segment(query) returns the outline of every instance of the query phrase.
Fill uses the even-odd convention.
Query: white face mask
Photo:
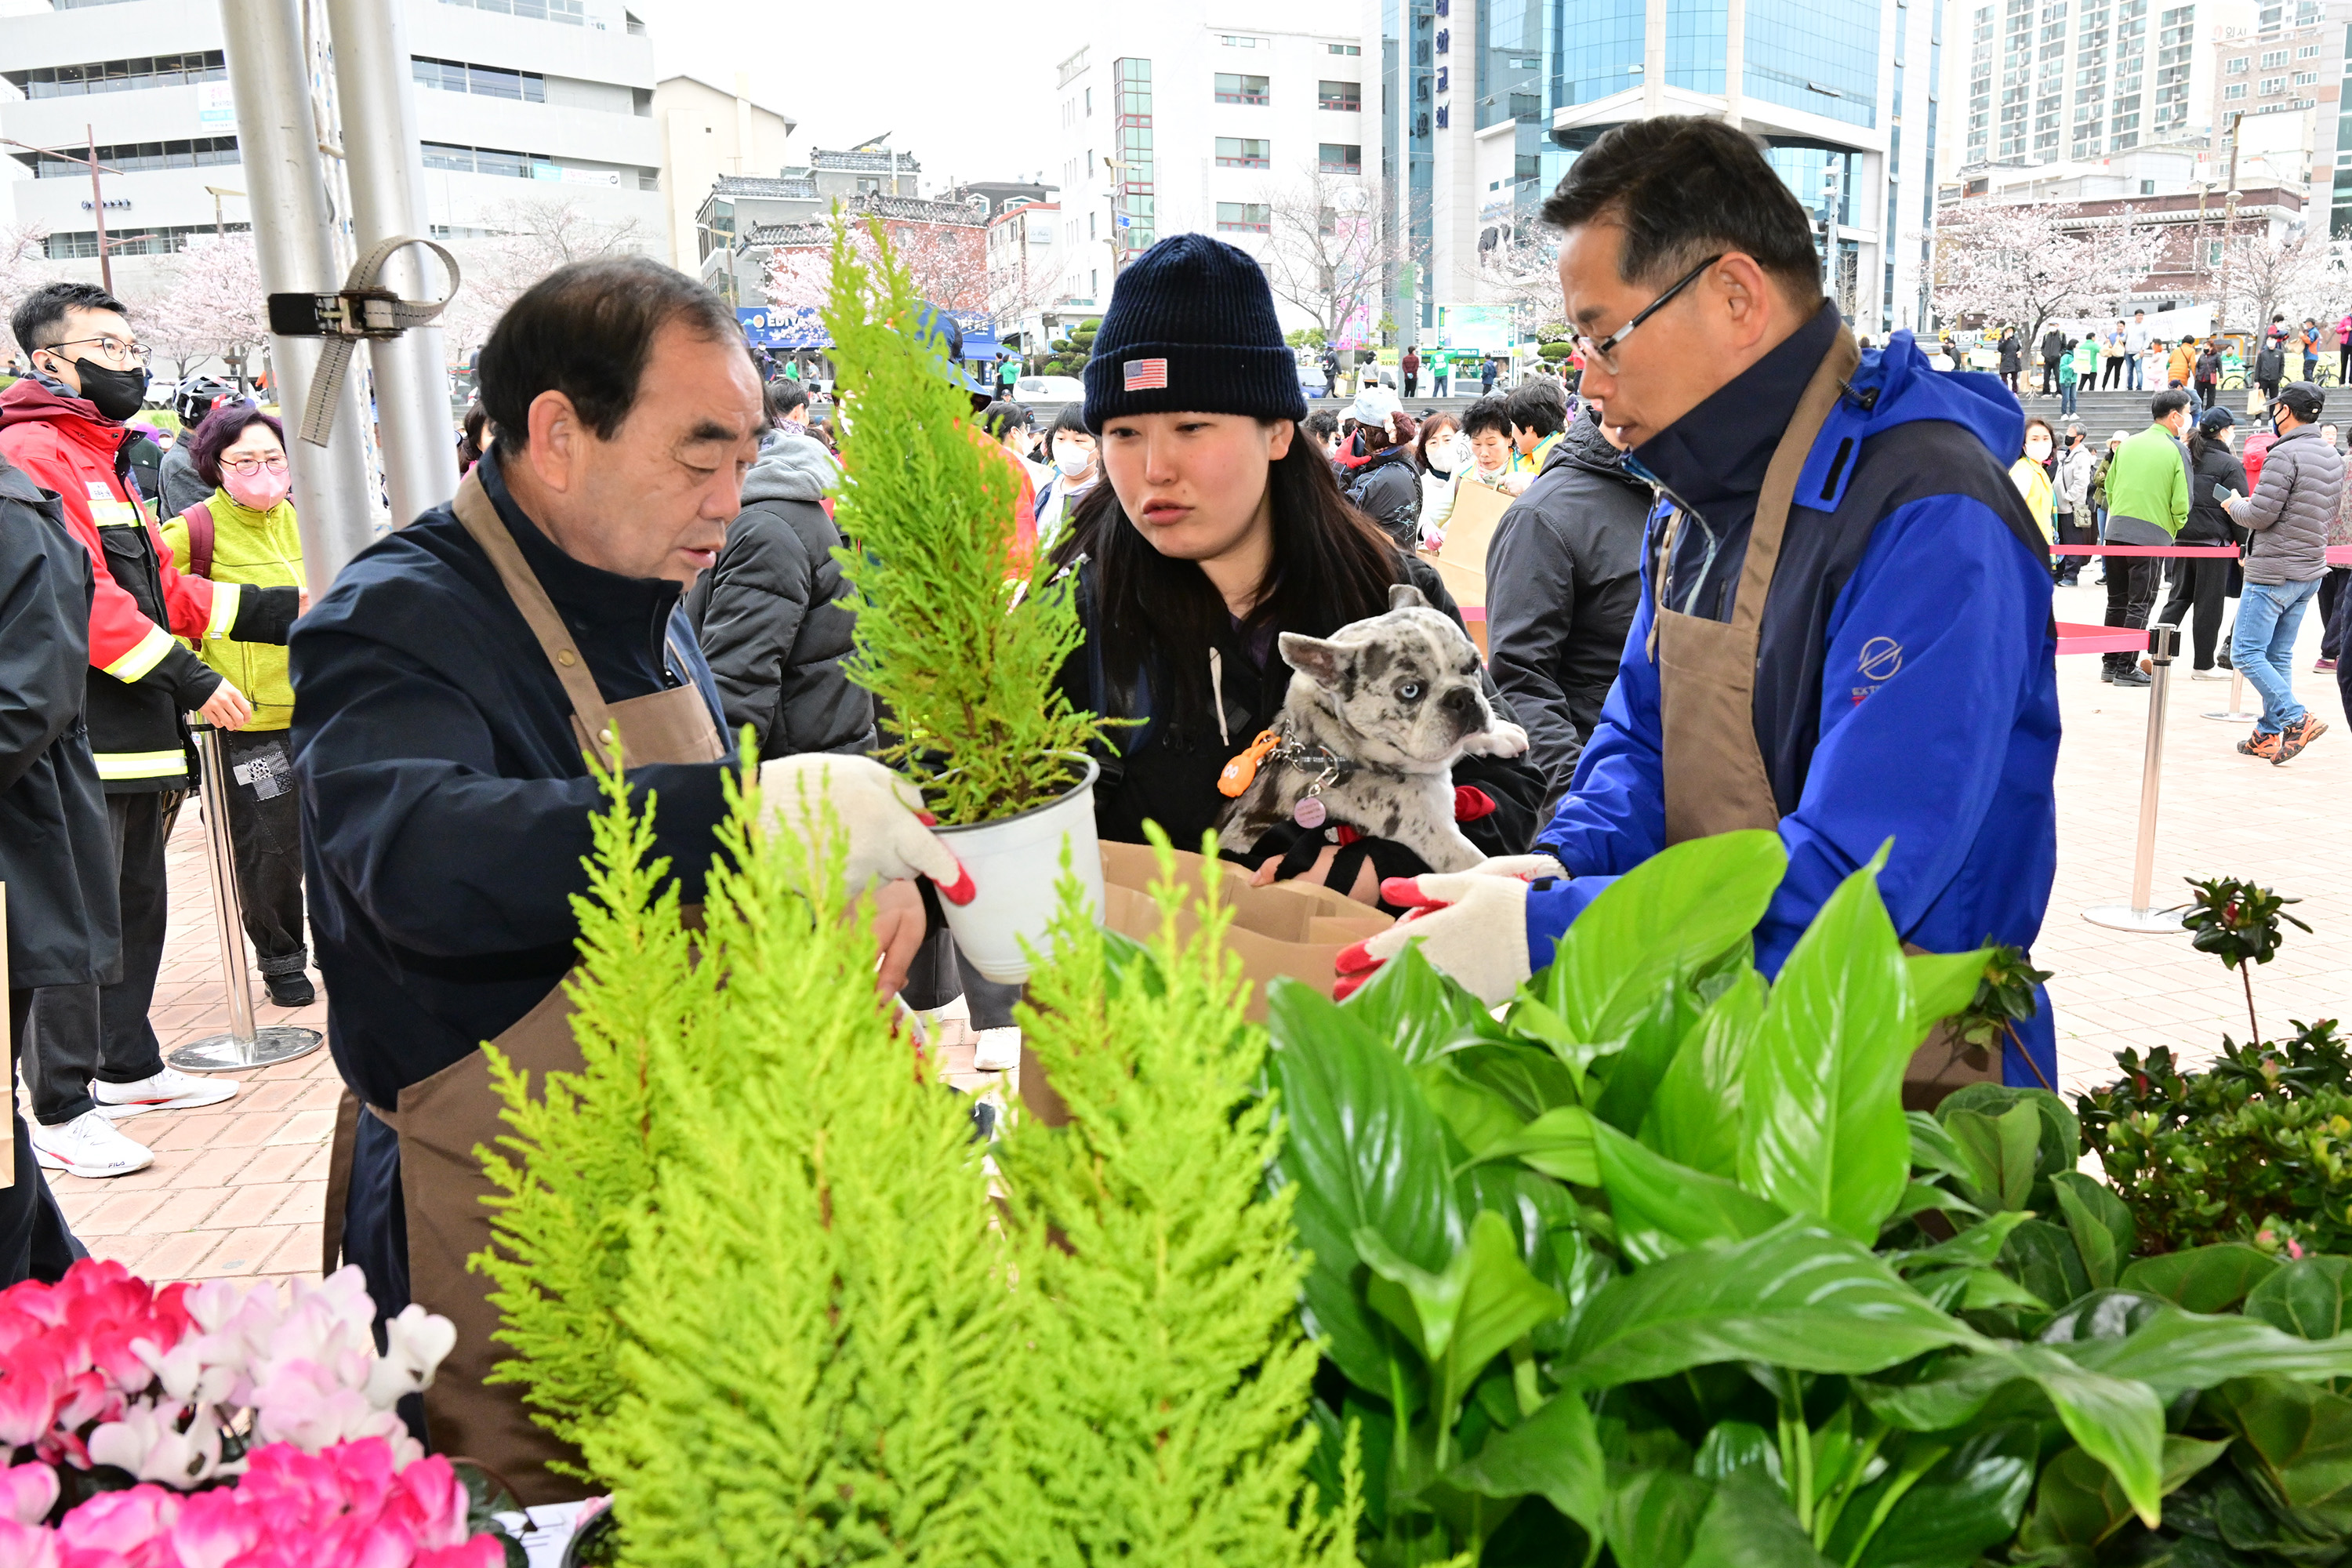
[[[1080,447],[1057,445],[1055,458],[1055,468],[1065,479],[1076,479],[1087,472],[1093,462],[1093,454]]]
[[[2025,455],[2038,461],[2048,458],[2052,450],[2052,444],[2046,439],[2037,437],[2027,441],[2024,445]]]

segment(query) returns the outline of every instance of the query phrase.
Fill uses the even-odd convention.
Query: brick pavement
[[[2352,838],[2343,828],[2352,806],[2352,742],[2330,678],[2310,674],[2318,627],[2306,619],[2296,689],[2335,729],[2297,762],[2279,769],[2239,756],[2232,747],[2245,728],[2198,717],[2227,700],[2229,684],[2187,681],[2185,662],[2172,686],[2155,885],[2161,901],[2179,892],[2185,875],[2247,875],[2305,900],[2294,908],[2317,931],[2291,933],[2277,961],[2256,973],[2256,998],[2266,1030],[2283,1032],[2288,1018],[2334,1016],[2352,996]],[[2052,905],[2036,957],[2055,977],[2063,1088],[2072,1091],[2101,1080],[2114,1049],[2165,1044],[2209,1055],[2222,1034],[2245,1035],[2243,995],[2237,979],[2179,936],[2137,936],[2089,925],[2081,910],[2128,897],[2147,696],[2100,684],[2095,656],[2062,659],[2059,681],[2066,731],[2059,768],[2059,862]],[[146,1114],[122,1125],[157,1152],[150,1170],[106,1182],[52,1177],[67,1215],[91,1248],[156,1279],[256,1275],[284,1277],[316,1269],[329,1134],[339,1083],[323,1051],[253,1075],[235,1101],[204,1111]],[[166,1047],[223,1028],[226,1022],[198,823],[189,808],[172,843],[173,930],[154,1017]],[[2060,619],[2095,623],[2103,613],[2103,589],[2061,590]],[[323,1026],[323,1005],[291,1014],[261,1003],[260,1020]]]

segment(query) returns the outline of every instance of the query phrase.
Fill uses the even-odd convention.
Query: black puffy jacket
[[[120,922],[114,849],[107,808],[84,719],[94,566],[89,552],[68,531],[59,500],[0,457],[0,877],[8,903],[6,961],[9,986],[18,988],[92,984],[119,975]]]
[[[1349,502],[1367,514],[1402,551],[1410,553],[1419,545],[1420,486],[1409,447],[1400,447],[1375,455],[1345,479],[1345,494]]]
[[[846,589],[831,552],[843,539],[819,500],[837,474],[822,444],[805,437],[783,436],[745,476],[742,510],[730,523],[719,559],[692,589],[684,604],[719,691],[730,734],[750,723],[763,759],[815,752],[864,752],[876,742],[872,695],[850,683],[841,665],[852,647],[855,614],[839,602]]]

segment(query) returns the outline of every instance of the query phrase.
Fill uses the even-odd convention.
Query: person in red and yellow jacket
[[[32,290],[15,306],[9,324],[31,361],[31,374],[0,392],[0,454],[61,500],[66,525],[99,564],[90,616],[85,716],[111,821],[122,917],[122,978],[98,989],[66,988],[37,994],[24,1068],[37,1115],[30,1141],[42,1165],[89,1177],[123,1174],[152,1163],[151,1153],[111,1124],[143,1110],[217,1103],[235,1092],[234,1085],[186,1077],[164,1066],[149,1016],[168,916],[163,847],[192,778],[184,712],[233,731],[252,717],[247,698],[176,638],[284,643],[300,604],[298,588],[214,584],[179,574],[127,471],[125,420],[140,412],[147,383],[145,357],[119,300],[89,284],[58,282]]]

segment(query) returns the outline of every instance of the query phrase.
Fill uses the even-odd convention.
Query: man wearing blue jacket
[[[1864,356],[1819,289],[1819,261],[1803,212],[1750,139],[1717,120],[1663,116],[1608,132],[1574,164],[1543,215],[1564,234],[1560,279],[1587,362],[1586,386],[1662,499],[1651,520],[1642,596],[1612,689],[1562,807],[1534,847],[1569,874],[1521,858],[1386,890],[1391,900],[1424,906],[1341,963],[1357,973],[1421,939],[1426,957],[1491,1003],[1505,999],[1610,880],[1675,842],[1740,827],[1778,826],[1790,869],[1755,934],[1757,963],[1772,974],[1836,885],[1893,839],[1879,887],[1905,942],[1937,952],[1997,942],[2030,948],[2045,910],[2054,864],[2053,769],[2059,733],[2051,581],[2042,540],[2005,471],[2021,446],[2021,413],[1992,376],[1937,373],[1906,331]],[[2003,1066],[2010,1082],[2055,1081],[2054,1037],[2046,1005]]]

